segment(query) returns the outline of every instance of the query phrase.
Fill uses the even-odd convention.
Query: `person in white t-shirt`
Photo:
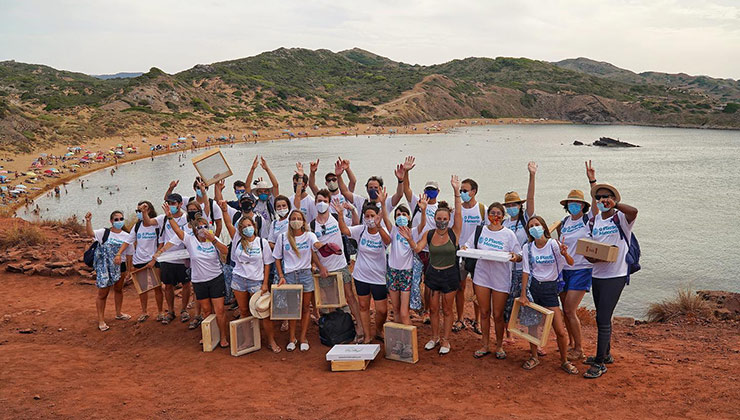
[[[341,192],[340,183],[343,183],[342,175],[345,171],[348,177],[349,183],[346,188],[351,192],[355,191],[356,178],[350,167],[350,160],[344,160],[340,158],[335,162],[335,171],[326,173],[324,177],[326,187],[331,195],[331,201],[338,200],[340,204],[348,202],[345,197]],[[319,159],[310,163],[309,186],[314,195],[320,190],[316,184],[316,173],[318,169]],[[343,215],[348,226],[351,226],[360,223],[356,220],[352,219],[352,211],[348,208],[343,211]],[[330,211],[335,214],[336,210],[330,206]],[[355,208],[355,214],[358,214]]]
[[[291,209],[291,201],[287,196],[280,195],[275,198],[275,207],[277,219],[272,222],[269,230],[268,241],[272,249],[274,248],[277,237],[288,231],[289,223],[288,216]],[[273,264],[273,266],[273,272],[275,269]]]
[[[168,206],[164,205],[164,209],[166,218],[175,236],[154,254],[154,260],[171,247],[182,244],[189,254],[191,273],[191,280],[197,301],[204,319],[212,313],[215,313],[220,333],[220,347],[225,348],[229,346],[227,338],[227,323],[224,304],[225,282],[221,265],[220,255],[224,255],[228,252],[228,248],[215,235],[207,218],[201,213],[197,213],[189,223],[191,231],[186,233],[175,221]],[[152,268],[155,262],[153,259],[147,266]]]
[[[611,330],[611,318],[624,288],[629,282],[630,268],[626,261],[634,226],[638,212],[636,208],[623,203],[619,192],[614,186],[604,183],[596,184],[595,175],[589,161],[587,174],[591,184],[592,208],[594,213],[592,229],[591,229],[593,240],[606,244],[615,245],[620,249],[615,262],[593,261],[592,293],[596,310],[596,320],[598,331],[598,335],[596,356],[587,358],[586,362],[592,365],[583,376],[587,378],[597,378],[607,371],[605,364],[614,362],[610,352]]]
[[[566,265],[562,272],[564,285],[560,298],[562,305],[566,327],[569,335],[568,354],[569,360],[579,360],[583,358],[581,324],[576,312],[585,294],[590,291],[592,280],[592,265],[583,255],[574,254],[574,265]],[[580,190],[571,190],[566,199],[559,201],[568,214],[557,227],[559,240],[570,249],[575,250],[580,238],[591,239],[591,233],[588,227],[590,218],[590,203],[584,199],[584,193]]]
[[[110,216],[111,227],[93,230],[91,221],[92,215],[89,211],[85,216],[87,236],[95,239],[98,245],[95,251],[94,266],[96,273],[96,285],[98,289],[96,300],[96,305],[98,320],[98,327],[100,331],[106,331],[110,328],[105,321],[104,316],[107,298],[112,287],[114,291],[114,300],[117,320],[127,320],[131,318],[128,314],[121,312],[123,299],[123,286],[125,278],[126,268],[124,264],[114,262],[116,254],[122,245],[128,238],[129,233],[123,230],[125,224],[123,212],[119,211],[113,211]]]
[[[532,302],[554,312],[552,327],[556,335],[560,355],[561,369],[570,374],[578,374],[578,370],[567,357],[567,343],[568,337],[565,328],[558,298],[558,283],[562,276],[562,271],[566,263],[571,265],[575,262],[568,252],[567,246],[558,242],[550,237],[548,226],[542,216],[532,216],[526,225],[529,242],[522,248],[522,265],[523,269],[522,286],[522,292],[519,300],[524,308],[530,303],[526,292],[531,293]],[[540,364],[537,345],[530,343],[530,357],[522,366],[525,370],[530,370]],[[536,330],[537,325],[529,327]]]
[[[233,266],[231,281],[231,286],[238,304],[241,319],[250,316],[249,307],[249,301],[252,295],[257,292],[268,293],[270,289],[270,268],[274,260],[270,246],[268,241],[257,234],[257,226],[251,217],[243,217],[238,220],[235,227],[227,211],[228,203],[222,200],[218,203],[222,209],[227,230],[232,239],[229,258]],[[279,353],[281,349],[275,341],[273,324],[269,317],[260,320],[266,334],[269,348],[275,353]]]
[[[290,198],[292,207],[299,210],[304,214],[308,224],[316,218],[315,203],[315,198],[306,192],[308,177],[304,172],[302,162],[296,162],[296,172],[293,177],[293,183],[294,193]]]
[[[480,310],[482,333],[482,348],[473,353],[475,358],[482,358],[490,353],[489,341],[490,337],[491,313],[493,313],[496,341],[495,355],[497,359],[506,359],[506,354],[503,348],[504,331],[506,326],[503,315],[511,284],[512,271],[511,264],[521,261],[521,247],[514,233],[510,230],[503,227],[502,223],[505,213],[505,208],[501,203],[495,202],[487,208],[487,219],[489,223],[487,226],[476,227],[466,242],[464,248],[477,249],[489,251],[509,252],[511,256],[510,262],[489,261],[481,259],[477,260],[473,274],[474,291]]]
[[[370,310],[371,296],[375,304],[375,312],[376,338],[382,340],[383,325],[387,316],[386,257],[386,247],[390,244],[391,239],[387,232],[382,226],[383,220],[387,218],[385,210],[386,195],[385,189],[381,189],[378,198],[381,205],[380,209],[373,203],[369,203],[362,209],[363,225],[348,227],[342,217],[338,220],[340,229],[343,234],[352,238],[358,243],[357,259],[354,268],[353,275],[360,305],[360,318],[365,335],[363,343],[368,345],[372,340],[370,321]],[[339,204],[335,202],[335,209],[340,210]],[[386,220],[386,225],[391,224]]]
[[[152,256],[157,250],[159,246],[159,239],[162,229],[161,225],[157,224],[157,214],[152,204],[148,201],[142,201],[138,203],[136,211],[137,221],[133,228],[130,232],[127,240],[121,247],[116,256],[119,263],[121,257],[125,252],[129,246],[135,247],[132,255],[127,255],[127,265],[136,269],[142,268],[152,260]],[[155,301],[158,309],[157,321],[161,322],[166,315],[163,310],[163,294],[161,285],[154,288]],[[139,294],[141,309],[141,313],[136,322],[143,322],[149,317],[147,309],[149,292]],[[160,276],[159,264],[155,264],[155,271],[158,279]]]
[[[219,236],[223,227],[221,210],[213,199],[208,198],[207,194],[208,188],[198,175],[193,183],[194,196],[190,197],[186,196],[182,197],[184,206],[192,202],[196,202],[200,207],[203,214],[209,222],[211,229],[215,231],[216,236]],[[169,187],[165,194],[165,200],[171,195],[179,183],[179,180],[170,181]]]
[[[320,262],[315,251],[323,245],[310,230],[304,213],[298,209],[293,209],[289,216],[289,227],[286,233],[282,234],[277,237],[273,251],[273,255],[279,279],[278,285],[286,284],[299,284],[303,286],[303,292],[301,314],[300,351],[308,351],[310,347],[306,336],[309,323],[310,304],[313,300],[314,286],[313,277],[311,269],[312,262],[317,266],[322,277],[328,277],[328,271]],[[286,347],[286,351],[294,351],[299,341],[296,337],[296,321],[290,320],[289,325],[290,341]]]
[[[261,237],[267,238],[269,234],[269,224],[276,219],[274,199],[279,195],[279,186],[277,178],[269,167],[265,158],[259,155],[259,164],[269,178],[269,183],[261,178],[257,178],[253,183],[254,172],[258,164],[258,157],[256,155],[246,179],[246,193],[252,195],[255,199],[256,203],[253,211],[263,219],[262,229],[259,233]]]
[[[503,226],[513,231],[517,237],[521,246],[527,243],[528,239],[526,228],[526,224],[535,211],[535,178],[538,167],[535,162],[530,161],[527,167],[529,175],[529,179],[526,200],[522,200],[517,192],[511,191],[505,194],[503,206],[504,205],[508,216],[503,222]],[[507,301],[504,314],[504,322],[508,324],[514,300],[521,295],[522,262],[513,264],[511,287]],[[506,342],[513,342],[507,328],[506,333]]]
[[[486,225],[486,209],[484,204],[477,201],[478,184],[475,180],[468,178],[462,181],[460,193],[462,202],[462,223],[460,244],[466,244],[473,235],[477,227]],[[468,277],[472,277],[471,273],[465,268],[465,259],[461,259],[459,266],[461,279],[460,288],[457,292],[455,299],[457,318],[452,327],[452,332],[458,332],[466,328],[464,321],[464,307],[466,300],[465,292],[467,287]],[[479,329],[480,317],[477,299],[473,299],[474,318],[471,323],[471,327],[475,333],[480,334],[483,332]]]
[[[356,209],[362,209],[368,204],[375,205],[379,210],[381,206],[380,197],[380,192],[384,187],[384,182],[382,177],[378,176],[371,176],[368,180],[365,185],[368,196],[368,198],[355,194],[338,178],[338,182],[340,190],[345,199],[353,204]],[[388,209],[395,207],[403,196],[403,180],[405,176],[405,172],[402,165],[398,165],[394,173],[398,181],[396,191],[393,196],[387,196],[382,204]],[[335,173],[339,178],[344,170],[343,161],[339,160],[335,166]]]

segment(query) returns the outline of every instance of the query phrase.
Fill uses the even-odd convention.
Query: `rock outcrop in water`
[[[625,148],[634,147],[640,147],[640,146],[606,137],[601,137],[599,140],[595,141],[591,144],[587,144],[588,146],[613,147]],[[585,144],[581,141],[575,140],[573,143],[574,146],[581,146]]]

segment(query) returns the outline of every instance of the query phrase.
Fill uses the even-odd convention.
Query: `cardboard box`
[[[366,369],[369,364],[377,355],[380,349],[380,345],[376,344],[365,344],[363,345],[335,345],[326,355],[326,360],[331,362],[331,371],[361,371]]]
[[[614,262],[618,259],[619,250],[618,246],[605,244],[591,240],[582,238],[578,240],[576,248],[576,254],[581,255],[603,261],[610,262]]]

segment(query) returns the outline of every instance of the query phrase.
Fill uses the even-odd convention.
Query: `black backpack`
[[[471,279],[474,275],[475,268],[478,260],[474,258],[463,258],[464,263],[464,267],[467,272],[471,274]],[[482,233],[483,226],[478,225],[476,228],[474,236],[474,241],[473,245],[474,249],[477,249],[477,245],[479,240]]]
[[[134,227],[135,236],[136,235],[138,235],[138,231],[141,225],[142,225],[142,221],[137,221],[137,222]],[[156,227],[155,229],[156,235],[157,241],[160,235],[160,231],[159,227]]]
[[[356,335],[354,323],[350,314],[344,312],[340,309],[321,316],[319,320],[319,333],[321,344],[331,347],[337,344],[346,344],[352,342]]]
[[[83,254],[83,260],[86,265],[90,267],[94,266],[95,253],[97,249],[99,244],[96,239]],[[110,229],[106,227],[102,239],[102,245],[106,242],[110,234]]]
[[[341,234],[343,249],[343,253],[348,264],[349,264],[350,260],[350,256],[357,254],[357,242],[349,237]],[[317,231],[316,230],[316,221],[315,219],[310,222],[310,227],[313,232]],[[338,221],[339,214],[331,213],[332,216]]]
[[[210,214],[209,216],[212,224],[215,224],[215,222],[213,214],[214,204],[214,200],[211,198],[209,198],[209,206]],[[194,201],[196,201],[196,197],[190,197],[188,204]]]

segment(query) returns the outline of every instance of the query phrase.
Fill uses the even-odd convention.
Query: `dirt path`
[[[312,350],[304,354],[283,352],[277,355],[264,350],[237,358],[222,350],[203,354],[198,343],[200,335],[178,322],[165,327],[150,320],[142,324],[110,319],[111,331],[98,333],[94,319],[94,286],[81,283],[82,277],[51,278],[5,273],[0,274],[0,306],[3,317],[0,327],[0,418],[203,418],[207,417],[258,418],[529,418],[540,416],[557,419],[588,418],[739,419],[740,328],[736,322],[705,325],[643,325],[617,328],[613,345],[616,362],[605,376],[593,382],[558,371],[556,345],[549,343],[542,365],[529,373],[520,367],[526,356],[526,344],[521,340],[508,348],[508,360],[473,359],[472,353],[478,346],[478,337],[468,330],[454,335],[452,352],[444,357],[421,350],[419,364],[409,365],[377,357],[365,372],[331,373],[323,357],[328,349],[319,343],[315,326],[308,335]],[[131,286],[125,289],[124,312],[138,314],[138,300]],[[593,351],[595,328],[585,330],[587,349]],[[419,343],[424,343],[430,336],[430,326],[420,326]],[[286,333],[279,333],[278,342],[284,347],[287,341]],[[107,314],[112,318],[113,304],[110,298]],[[27,327],[36,330],[31,334],[18,333]]]

